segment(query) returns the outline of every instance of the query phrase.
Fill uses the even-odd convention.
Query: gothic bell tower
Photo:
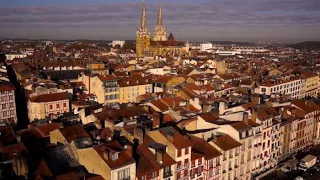
[[[143,57],[144,55],[144,51],[146,51],[150,45],[150,34],[147,27],[146,18],[146,12],[145,3],[143,3],[142,9],[141,22],[140,27],[138,27],[136,34],[136,53],[137,57]]]
[[[162,14],[162,8],[160,4],[159,6],[158,15],[158,19],[154,34],[153,41],[165,41],[167,40],[165,26],[164,28]]]

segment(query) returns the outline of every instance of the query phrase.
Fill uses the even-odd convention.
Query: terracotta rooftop
[[[220,148],[224,151],[229,151],[227,150],[233,149],[237,147],[240,147],[242,144],[234,139],[230,136],[226,134],[216,137],[216,141],[214,140],[211,141],[213,142]]]
[[[10,91],[15,90],[15,88],[12,84],[6,83],[0,83],[0,91]]]
[[[81,138],[89,137],[89,135],[84,129],[81,125],[77,124],[75,125],[69,126],[59,129],[62,134],[69,143],[73,140]]]
[[[203,154],[204,155],[206,160],[209,160],[218,157],[222,155],[220,151],[219,151],[211,145],[205,140],[195,136],[190,136],[189,140],[190,140],[193,145],[192,146],[192,151]]]
[[[117,141],[112,141],[105,144],[104,144],[93,146],[93,147],[95,150],[104,161],[112,170],[120,168],[127,165],[135,163],[134,159],[129,155],[127,153]],[[107,160],[104,153],[111,153],[114,152],[119,152],[118,159],[113,160],[110,156]]]
[[[170,126],[171,127],[166,127],[159,129],[159,131],[162,135],[166,137],[169,142],[170,142],[178,149],[186,148],[192,146],[191,142],[186,137],[181,134],[176,130],[172,127]]]
[[[32,97],[31,97],[28,99],[32,102],[39,102],[37,103],[46,102],[59,101],[64,100],[68,100],[68,94],[67,92],[64,92],[60,93],[56,93],[48,94],[44,94]]]

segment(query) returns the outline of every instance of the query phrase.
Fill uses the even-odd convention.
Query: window
[[[181,149],[178,149],[178,152],[177,157],[181,157]]]
[[[185,148],[185,154],[186,156],[189,152],[189,148]]]
[[[261,88],[261,90],[264,94],[266,92],[266,88]]]
[[[213,166],[213,160],[211,160],[213,159],[209,160],[209,168],[212,168]]]
[[[53,106],[51,105],[49,105],[49,109],[52,110],[53,108]]]
[[[181,162],[180,160],[177,164],[177,169],[179,170],[181,167]]]
[[[244,154],[242,154],[241,157],[241,164],[245,163],[244,162]]]
[[[152,178],[156,178],[157,174],[157,172],[152,172]]]
[[[118,180],[120,180],[129,179],[130,177],[130,168],[125,169],[120,171],[118,171]]]
[[[60,104],[56,104],[56,107],[57,109],[60,108]]]
[[[189,163],[188,159],[185,159],[184,163],[185,167],[189,167],[189,164],[188,161]]]
[[[120,153],[116,152],[112,154],[112,160],[117,160],[119,155],[119,154]]]
[[[142,176],[141,179],[142,180],[146,180],[146,176]]]
[[[66,108],[66,103],[63,103],[63,107]]]
[[[229,152],[229,158],[232,158],[233,156],[233,150],[232,148]]]

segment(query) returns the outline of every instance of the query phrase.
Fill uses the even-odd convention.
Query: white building
[[[212,49],[213,46],[212,43],[208,42],[204,43],[201,43],[200,46],[200,51],[203,52],[209,49]]]
[[[271,95],[272,94],[284,94],[289,95],[293,98],[301,98],[302,94],[303,95],[302,91],[304,84],[302,80],[303,79],[296,79],[293,77],[288,77],[288,78],[280,80],[266,80],[262,82],[260,86],[256,89],[256,93],[261,94]]]
[[[112,43],[112,47],[115,47],[116,45],[120,45],[120,47],[124,47],[123,46],[125,43],[125,41],[119,40],[113,40]]]
[[[16,58],[18,59],[22,58],[26,58],[27,56],[27,54],[20,54],[16,53],[18,54],[6,54],[5,57],[6,55],[6,60],[10,60],[10,61]]]
[[[222,56],[233,56],[238,54],[242,54],[238,51],[232,50],[218,50],[214,53]]]

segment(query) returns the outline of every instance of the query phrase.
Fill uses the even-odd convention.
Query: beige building
[[[121,146],[116,140],[109,142],[105,143],[107,144],[96,145],[92,147],[82,149],[78,149],[79,163],[83,165],[90,173],[101,175],[105,180],[136,180],[136,163],[130,154],[128,154],[126,149]]]
[[[240,149],[240,153],[239,157],[240,157],[239,161],[240,165],[239,170],[239,179],[246,180],[247,180],[251,179],[252,169],[252,165],[254,162],[253,156],[254,152],[254,147],[253,145],[255,137],[254,138],[253,128],[246,124],[249,122],[238,122],[230,125],[238,131],[239,135],[240,143],[242,144]]]
[[[137,76],[131,76],[133,77],[129,77],[120,79],[119,84],[119,94],[120,98],[119,102],[122,103],[137,102],[137,98],[141,95],[149,93],[152,93],[153,89],[153,84],[151,76],[147,77]]]
[[[311,73],[302,73],[302,78],[303,76],[306,80],[305,86],[304,89],[304,93],[305,93],[303,97],[317,97],[318,95],[319,89],[318,84],[319,86],[319,76]]]
[[[35,119],[43,119],[51,115],[55,115],[62,114],[68,112],[69,112],[69,100],[68,95],[65,91],[61,93],[44,94],[35,96],[29,98],[28,105],[28,113],[30,121],[32,121]]]
[[[94,76],[83,74],[78,80],[83,82],[88,90],[89,94],[95,94],[97,98],[98,103],[111,105],[120,102],[119,95],[119,86],[117,82],[117,80],[113,75],[103,76],[102,75]]]
[[[222,161],[221,165],[222,169],[221,179],[224,180],[230,180],[235,179],[240,177],[239,171],[240,155],[239,157],[240,151],[241,143],[237,141],[230,136],[226,134],[223,134],[219,135],[214,135],[212,141],[209,142],[212,146],[219,150],[223,155],[222,156]]]
[[[148,136],[149,136],[155,141],[163,144],[167,146],[167,152],[171,158],[173,158],[177,163],[176,168],[173,173],[175,174],[175,179],[189,179],[190,175],[191,165],[191,149],[192,143],[185,137],[172,127],[165,127],[160,129],[153,131],[148,132]]]

